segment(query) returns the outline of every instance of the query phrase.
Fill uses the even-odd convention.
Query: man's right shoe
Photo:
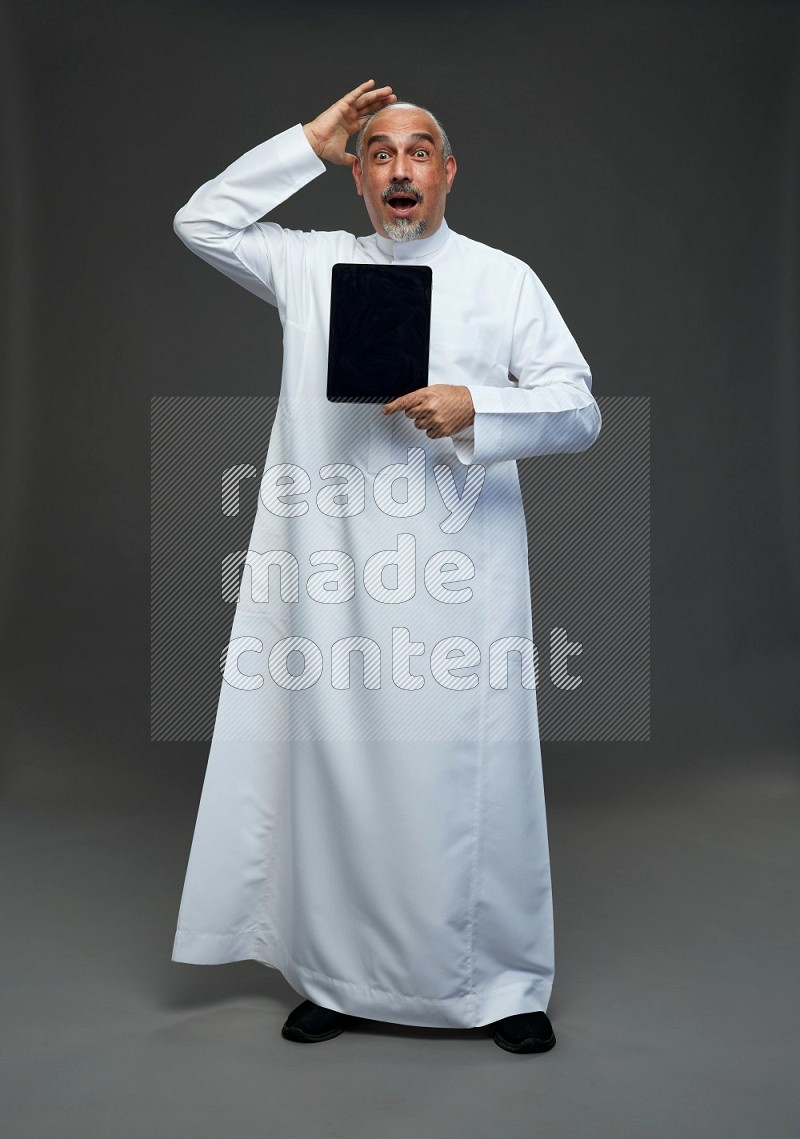
[[[331,1039],[339,1035],[344,1031],[351,1019],[350,1015],[322,1007],[309,1000],[305,1000],[290,1013],[280,1032],[284,1038],[298,1042],[319,1042]]]

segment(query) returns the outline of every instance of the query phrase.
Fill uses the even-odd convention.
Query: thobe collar
[[[442,247],[448,239],[450,232],[444,216],[439,227],[430,237],[419,238],[408,241],[394,241],[376,232],[375,236],[377,245],[382,252],[397,261],[404,260],[412,260],[427,257]]]

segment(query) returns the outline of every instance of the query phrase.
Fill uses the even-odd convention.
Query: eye
[[[378,151],[374,153],[374,158],[379,158],[384,155],[388,157],[388,153],[385,151]]]
[[[428,152],[426,148],[418,148],[416,152],[417,156],[421,154],[427,158]]]

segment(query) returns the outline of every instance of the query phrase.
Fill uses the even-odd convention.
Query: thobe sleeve
[[[286,298],[291,285],[293,255],[301,253],[308,235],[300,231],[288,230],[273,222],[262,223],[258,220],[327,169],[310,144],[300,123],[261,143],[230,164],[222,173],[200,186],[174,217],[173,229],[190,250],[248,290],[277,307],[283,318]]]
[[[504,386],[468,384],[476,413],[473,423],[451,436],[458,459],[465,465],[511,460],[553,453],[579,452],[588,449],[598,436],[601,425],[601,414],[591,391],[592,379],[590,369],[552,299],[534,272],[526,265],[512,310],[508,383]]]

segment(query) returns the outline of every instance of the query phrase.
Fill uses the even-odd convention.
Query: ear
[[[355,157],[351,167],[358,195],[363,197],[362,185],[361,181],[362,177],[361,165],[358,158]]]
[[[456,158],[452,155],[449,155],[445,163],[445,170],[447,182],[447,192],[449,193],[453,183],[457,168]]]

